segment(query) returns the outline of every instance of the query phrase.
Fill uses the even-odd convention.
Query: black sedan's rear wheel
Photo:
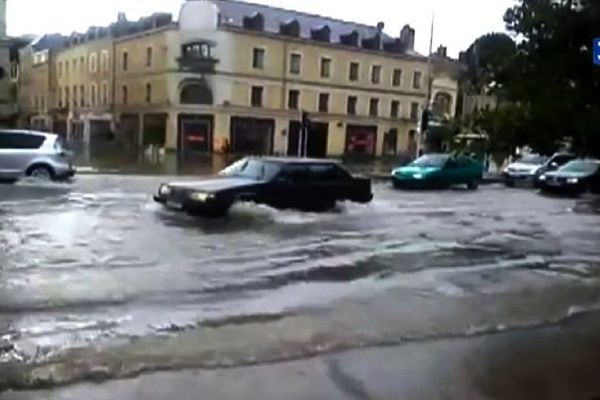
[[[477,180],[473,180],[467,184],[467,188],[470,190],[477,190],[479,187],[479,181]]]

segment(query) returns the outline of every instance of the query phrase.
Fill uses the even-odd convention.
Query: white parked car
[[[522,157],[516,161],[510,164],[504,169],[503,174],[505,185],[510,187],[515,186],[515,184],[519,182],[529,184],[534,184],[539,171],[545,166],[549,159],[548,157],[535,154],[529,154]]]
[[[20,130],[0,130],[0,182],[14,182],[24,177],[30,177],[47,180],[59,180],[73,177],[76,171],[72,163],[72,155],[64,149],[60,138],[57,134],[34,131]]]

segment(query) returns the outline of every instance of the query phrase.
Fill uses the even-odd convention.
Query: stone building
[[[17,123],[18,114],[17,99],[17,89],[16,80],[18,76],[18,70],[17,66],[18,60],[18,49],[28,43],[24,38],[11,38],[7,36],[6,25],[6,0],[0,0],[0,127],[14,127]]]
[[[230,0],[190,0],[183,4],[177,24],[167,14],[158,14],[133,22],[120,15],[117,22],[107,27],[91,28],[84,34],[76,34],[64,39],[63,47],[49,52],[49,88],[44,106],[54,111],[52,119],[59,127],[65,126],[69,138],[92,144],[110,137],[132,148],[154,145],[186,155],[224,151],[259,154],[298,154],[301,112],[309,112],[312,123],[306,147],[310,156],[365,155],[369,156],[390,155],[416,151],[418,120],[426,103],[429,77],[428,59],[414,51],[415,30],[406,25],[397,38],[383,34],[383,24],[368,26],[310,14]],[[450,108],[455,109],[456,92],[448,89]],[[438,79],[439,85],[449,84],[450,76]]]

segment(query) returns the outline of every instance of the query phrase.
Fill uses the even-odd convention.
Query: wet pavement
[[[509,350],[503,358],[482,337],[527,333],[528,342],[534,340],[536,330],[568,330],[573,318],[591,318],[590,327],[600,306],[600,219],[590,201],[541,197],[529,190],[511,190],[491,185],[476,192],[457,190],[442,192],[394,192],[385,183],[375,185],[375,201],[367,206],[344,204],[327,214],[308,214],[247,204],[237,205],[225,220],[200,220],[169,212],[152,203],[151,196],[165,176],[92,175],[79,177],[73,184],[23,184],[0,187],[0,390],[24,389],[135,376],[143,372],[195,368],[210,369],[282,362],[364,348],[392,346],[401,358],[406,346],[420,346],[426,359],[433,342],[465,341],[465,351],[475,345],[488,363],[498,362],[495,368],[510,368]],[[476,387],[485,395],[475,369],[463,370],[464,392]],[[577,353],[598,354],[597,341],[581,341]],[[423,376],[442,373],[426,362],[421,369]],[[577,335],[560,336],[566,349]],[[501,394],[495,381],[482,384]],[[558,353],[556,363],[569,358]],[[451,394],[447,398],[470,398]]]

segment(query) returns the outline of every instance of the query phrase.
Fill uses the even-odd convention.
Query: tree
[[[518,4],[508,10],[504,17],[508,30],[522,39],[518,44],[516,55],[500,81],[508,99],[522,108],[527,124],[524,133],[528,141],[540,146],[569,137],[573,139],[573,145],[583,152],[600,155],[600,69],[592,64],[592,46],[594,35],[600,25],[600,2],[596,0],[520,0]]]
[[[471,92],[480,93],[484,91],[488,93],[492,92],[499,87],[498,84],[505,81],[516,55],[516,44],[509,36],[503,33],[490,33],[480,37],[461,55],[462,61],[466,63],[467,67],[465,78],[465,82]]]

